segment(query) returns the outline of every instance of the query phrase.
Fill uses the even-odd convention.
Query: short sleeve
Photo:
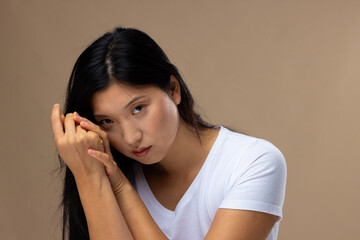
[[[240,156],[236,156],[238,163],[234,168],[228,188],[225,195],[224,199],[220,205],[220,208],[237,209],[257,211],[272,214],[278,216],[278,221],[280,221],[282,217],[282,208],[285,196],[287,169],[285,159],[281,152],[272,144],[265,140],[258,139],[258,140],[249,146]]]

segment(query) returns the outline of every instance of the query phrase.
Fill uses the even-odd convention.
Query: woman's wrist
[[[97,173],[86,174],[74,176],[78,190],[79,192],[83,190],[100,190],[104,183],[110,182],[109,181],[109,180],[106,175],[107,174],[103,173],[95,172]]]
[[[116,197],[120,197],[124,195],[125,195],[132,190],[134,190],[134,189],[130,182],[126,179],[124,179],[117,187],[113,188],[114,193]]]
[[[134,239],[150,239],[167,240],[166,236],[155,222],[142,200],[134,188],[129,181],[125,181],[121,189],[116,193],[115,197],[128,226],[134,237]],[[141,229],[137,228],[142,225]]]
[[[134,239],[131,235],[130,231],[122,214],[113,192],[109,180],[105,174],[96,174],[94,175],[76,179],[76,183],[79,191],[80,198],[85,214],[90,236],[90,239]]]

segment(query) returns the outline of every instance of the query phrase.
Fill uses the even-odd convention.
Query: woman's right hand
[[[108,177],[112,188],[115,195],[119,194],[123,190],[125,186],[130,186],[131,184],[123,173],[117,165],[113,158],[110,148],[110,144],[106,132],[101,129],[100,127],[89,120],[85,118],[80,116],[76,113],[74,117],[74,121],[78,123],[83,129],[89,132],[93,132],[97,134],[101,139],[103,141],[104,151],[100,151],[96,149],[89,149],[88,154],[98,160],[105,168],[106,173]]]
[[[65,117],[61,113],[60,104],[55,104],[52,110],[51,118],[52,128],[54,136],[54,140],[58,153],[69,168],[73,174],[76,180],[81,179],[87,179],[90,177],[97,177],[106,174],[104,166],[94,158],[88,154],[88,150],[92,149],[103,152],[104,150],[103,142],[97,133],[90,131],[86,131],[74,122],[74,113],[68,113]]]

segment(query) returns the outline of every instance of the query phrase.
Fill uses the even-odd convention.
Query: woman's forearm
[[[95,189],[88,190],[84,190],[82,202],[84,206],[89,205],[85,211],[86,217],[91,228],[90,232],[94,232],[93,236],[102,230],[97,230],[99,225],[98,215],[108,220],[112,227],[117,228],[116,224],[120,224],[124,226],[124,219],[134,239],[157,239],[155,240],[167,239],[165,235],[156,224],[141,199],[132,186],[126,177],[116,164],[111,153],[107,134],[96,125],[90,121],[75,114],[74,121],[78,122],[84,129],[87,133],[92,132],[97,134],[103,142],[105,151],[97,149],[89,148],[88,153],[91,157],[96,159],[102,163],[105,168],[106,176],[106,181],[96,181],[106,185],[102,186],[95,185]],[[103,203],[107,203],[104,213],[94,212],[97,207],[102,205]],[[117,220],[122,213],[122,221]],[[115,239],[108,236],[106,239]],[[92,201],[88,199],[96,199]],[[118,237],[118,234],[113,235]],[[84,187],[86,188],[87,182]],[[109,194],[110,190],[112,194]],[[103,193],[105,190],[106,194]]]
[[[108,178],[105,176],[99,176],[95,178],[83,179],[76,181],[80,197],[84,210],[88,226],[90,238],[91,240],[118,239],[132,240],[134,239],[131,234],[118,205],[110,184]]]
[[[135,190],[129,182],[126,182],[122,188],[115,196],[118,204],[130,230],[135,240],[151,239],[164,240],[168,239],[155,222],[147,209],[145,205]]]

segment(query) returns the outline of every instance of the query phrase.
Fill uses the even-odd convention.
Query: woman
[[[276,239],[284,200],[286,176],[286,165],[282,153],[268,141],[233,132],[222,126],[214,126],[205,122],[194,111],[192,97],[177,69],[168,59],[159,46],[146,34],[136,29],[116,28],[113,32],[107,33],[90,45],[80,56],[74,66],[67,89],[65,115],[61,114],[60,104],[54,104],[51,118],[55,143],[61,160],[65,161],[66,169],[63,196],[63,240],[68,233],[70,239],[257,239]]]

